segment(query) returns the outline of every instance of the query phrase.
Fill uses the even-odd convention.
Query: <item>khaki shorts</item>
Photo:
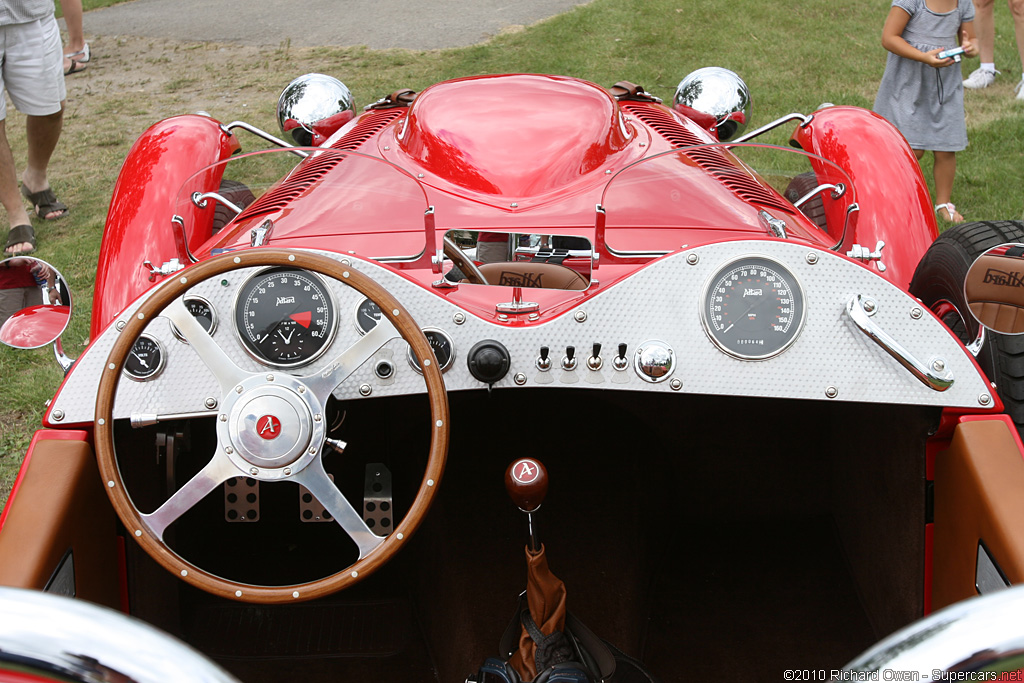
[[[16,108],[26,115],[43,116],[57,113],[66,97],[66,90],[63,71],[63,50],[58,24],[51,15],[36,21],[12,25],[0,26],[0,57],[2,64],[0,71],[0,86],[6,90]],[[6,100],[0,96],[0,120],[6,119]]]

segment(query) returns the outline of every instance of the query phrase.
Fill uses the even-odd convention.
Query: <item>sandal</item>
[[[69,213],[69,208],[57,200],[56,196],[51,187],[46,188],[37,192],[30,192],[24,184],[21,186],[21,193],[33,204],[36,215],[40,218],[46,220],[54,220],[65,217]],[[50,216],[55,213],[59,215]]]
[[[82,72],[88,67],[84,64],[74,59],[66,58],[70,64],[64,71],[64,75],[66,76]]]
[[[941,218],[952,223],[960,223],[965,220],[963,216],[957,212],[955,205],[951,202],[938,204],[935,207],[936,214]],[[944,209],[946,212],[945,217],[940,211]]]
[[[76,52],[63,54],[65,58],[69,58],[80,63],[88,63],[91,59],[91,53],[89,44],[86,42],[83,49]]]
[[[12,227],[8,233],[7,240],[4,250],[4,254],[8,256],[25,256],[34,253],[37,245],[33,229],[31,225],[25,224]],[[18,252],[13,252],[9,251],[12,247],[23,243],[27,243],[31,245],[30,249]]]

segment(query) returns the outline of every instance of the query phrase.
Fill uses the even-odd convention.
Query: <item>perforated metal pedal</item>
[[[300,520],[304,522],[330,522],[334,521],[332,516],[316,498],[309,491],[306,487],[299,485],[299,506]],[[334,481],[334,474],[327,474],[332,482]]]
[[[393,527],[392,478],[389,470],[383,463],[367,463],[365,472],[363,518],[369,528],[376,534],[380,536],[388,536],[391,532]]]
[[[260,512],[259,481],[248,477],[233,477],[224,483],[225,505],[225,521],[236,523],[247,522],[255,522],[259,520]]]

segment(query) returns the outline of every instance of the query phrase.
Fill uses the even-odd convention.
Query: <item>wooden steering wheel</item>
[[[212,594],[244,602],[279,603],[309,600],[339,591],[363,579],[391,559],[419,526],[437,491],[446,462],[450,429],[447,397],[440,370],[425,335],[409,314],[385,288],[353,268],[316,253],[277,249],[255,249],[221,255],[191,266],[157,288],[127,321],[109,354],[99,384],[96,406],[95,439],[98,466],[109,497],[126,530],[159,564],[187,582]],[[321,455],[326,435],[325,405],[333,390],[390,340],[400,336],[409,344],[423,371],[431,413],[431,443],[423,478],[409,511],[388,537],[376,536],[326,474]],[[383,314],[379,324],[315,373],[300,378],[278,370],[251,373],[238,367],[185,308],[181,297],[194,285],[233,270],[262,266],[287,266],[316,272],[344,283],[377,304]],[[153,512],[144,514],[133,503],[119,472],[113,438],[113,404],[122,369],[134,343],[146,326],[156,316],[168,317],[187,339],[219,384],[217,446],[207,465]],[[217,487],[232,477],[249,477],[265,482],[291,481],[306,486],[359,548],[359,557],[351,566],[324,578],[302,584],[274,586],[244,584],[217,576],[181,558],[164,541],[165,529]],[[279,416],[281,436],[271,442],[254,435],[263,410]]]

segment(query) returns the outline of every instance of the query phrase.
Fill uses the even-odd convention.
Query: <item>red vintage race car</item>
[[[287,86],[277,108],[284,140],[247,124],[191,114],[156,123],[132,147],[114,190],[97,273],[90,346],[70,367],[31,444],[0,524],[0,585],[58,592],[125,611],[187,642],[242,680],[511,681],[816,680],[925,614],[980,593],[995,593],[1024,578],[1024,476],[1018,329],[994,323],[1017,315],[1019,272],[1013,270],[1024,225],[1010,221],[967,224],[938,235],[926,185],[912,151],[891,124],[867,110],[829,105],[748,131],[750,94],[733,72],[707,68],[684,79],[668,105],[626,81],[608,89],[573,78],[523,74],[471,77],[386,96],[357,115],[346,87],[330,77],[309,74]],[[944,647],[939,669],[1016,670],[1020,665]],[[788,147],[762,141],[791,125]],[[242,153],[241,131],[266,148]]]

